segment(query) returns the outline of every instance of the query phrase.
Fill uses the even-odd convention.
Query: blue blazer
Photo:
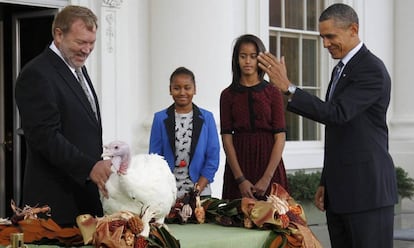
[[[213,114],[205,109],[199,108],[193,103],[193,133],[190,151],[190,157],[189,172],[191,180],[196,183],[201,175],[208,179],[209,183],[214,182],[214,177],[219,165],[220,147],[216,125]],[[149,153],[155,153],[164,156],[170,167],[171,171],[173,171],[175,164],[175,118],[174,105],[172,105],[164,110],[155,113],[152,126],[150,140]]]
[[[393,205],[397,202],[397,191],[395,171],[392,159],[388,151],[388,130],[386,122],[386,114],[390,99],[391,80],[383,62],[368,50],[364,45],[351,59],[344,68],[331,100],[325,102],[316,97],[302,90],[298,89],[289,103],[287,109],[315,121],[325,124],[325,140],[324,163],[321,181],[321,185],[325,186],[325,208],[337,213],[349,213],[363,211]],[[329,93],[328,89],[326,100]]]

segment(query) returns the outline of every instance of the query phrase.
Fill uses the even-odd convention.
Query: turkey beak
[[[111,158],[112,156],[109,152],[105,151],[104,151],[101,156],[103,159],[103,160],[107,160]]]

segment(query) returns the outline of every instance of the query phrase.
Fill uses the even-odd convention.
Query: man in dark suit
[[[358,37],[358,16],[352,8],[343,4],[335,4],[325,9],[319,19],[319,29],[323,44],[328,50],[333,58],[340,60],[332,75],[325,101],[298,88],[289,81],[283,57],[279,60],[269,53],[259,55],[260,66],[269,75],[271,82],[289,97],[287,109],[312,120],[325,124],[325,144],[324,163],[320,185],[315,196],[315,204],[321,211],[325,209],[332,248],[379,247],[389,248],[393,246],[393,227],[394,205],[397,201],[397,192],[395,171],[392,159],[388,151],[388,130],[386,122],[386,114],[390,99],[391,80],[383,62],[369,51]]]
[[[102,131],[98,100],[84,64],[94,47],[97,27],[97,18],[93,12],[85,7],[75,6],[66,6],[55,18],[52,28],[54,40],[48,48],[24,67],[16,81],[15,96],[21,118],[21,122],[27,144],[27,154],[23,187],[23,204],[32,206],[46,204],[51,207],[51,218],[63,226],[72,226],[79,214],[87,213],[99,216],[103,215],[102,208],[99,197],[98,187],[105,193],[104,185],[111,172],[110,161],[102,161],[100,157],[102,153]],[[84,82],[85,91],[79,82]],[[80,72],[78,76],[75,71]]]

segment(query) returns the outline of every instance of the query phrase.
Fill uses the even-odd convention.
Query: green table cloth
[[[225,248],[261,248],[267,237],[270,231],[252,229],[254,230],[238,227],[228,227],[212,224],[205,223],[203,224],[186,224],[182,225],[176,224],[168,224],[168,228],[172,235],[179,240],[182,248],[218,248],[216,247]],[[27,244],[27,247],[32,248],[55,248],[59,246],[35,245]],[[83,246],[81,247],[89,248],[93,246]]]
[[[179,240],[182,248],[215,248],[219,247],[226,248],[261,248],[270,232],[262,230],[241,228],[242,227],[228,227],[212,224],[192,224],[178,225],[168,225],[170,231],[175,238]]]

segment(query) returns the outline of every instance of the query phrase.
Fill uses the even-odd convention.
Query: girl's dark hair
[[[241,72],[239,62],[239,54],[241,45],[249,43],[255,45],[257,53],[258,54],[261,52],[265,52],[265,47],[262,41],[257,37],[251,34],[246,34],[237,38],[234,46],[232,58],[232,68],[233,76],[231,85],[232,87],[236,87],[239,85],[239,81],[241,76]],[[258,74],[260,81],[262,81],[264,77],[265,72],[259,68],[258,69]]]
[[[186,75],[190,76],[194,84],[195,84],[195,78],[194,73],[190,70],[184,67],[179,67],[171,74],[170,79],[170,84],[171,86],[174,77],[178,75]]]

